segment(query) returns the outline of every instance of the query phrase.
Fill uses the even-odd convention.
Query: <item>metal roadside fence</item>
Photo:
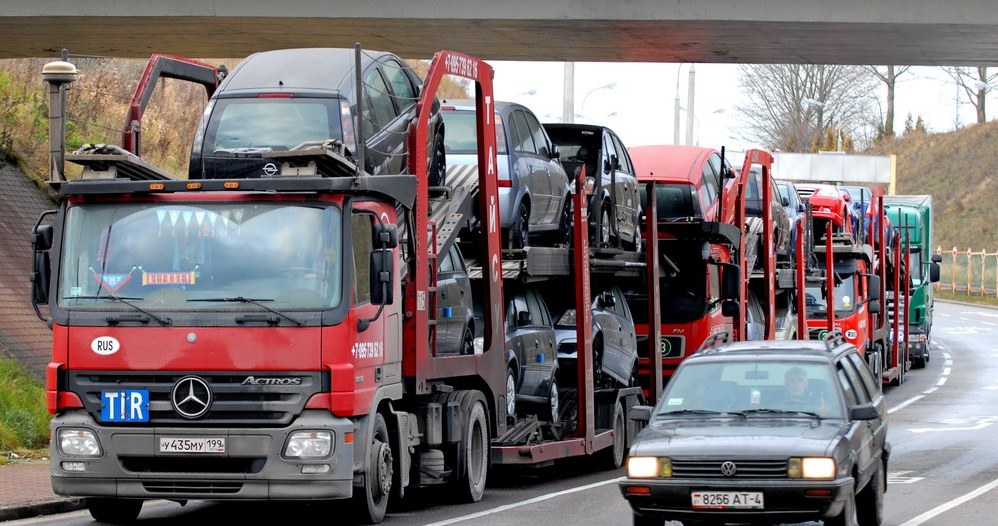
[[[955,247],[950,250],[944,250],[938,246],[936,253],[941,255],[943,259],[941,263],[941,279],[936,285],[936,290],[966,295],[998,297],[998,250],[990,252],[985,249],[975,250],[971,248],[962,249]]]

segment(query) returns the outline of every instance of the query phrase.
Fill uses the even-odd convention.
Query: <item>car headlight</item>
[[[330,454],[332,447],[332,433],[328,431],[299,431],[291,434],[287,441],[284,453],[284,457],[295,458],[323,458]]]
[[[93,431],[85,429],[73,428],[66,428],[64,429],[59,429],[57,437],[60,451],[65,455],[72,456],[98,457],[102,455],[102,450],[99,441]]]
[[[672,471],[671,460],[667,458],[649,457],[629,457],[627,465],[628,478],[645,478],[672,477]]]
[[[804,457],[802,458],[790,458],[788,464],[788,477],[794,479],[817,479],[830,480],[835,478],[836,469],[834,459],[825,457]]]

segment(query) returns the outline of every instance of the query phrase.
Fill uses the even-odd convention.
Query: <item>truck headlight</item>
[[[647,478],[672,477],[672,468],[670,458],[646,457],[629,457],[627,465],[628,478]]]
[[[299,431],[291,434],[287,440],[285,449],[284,456],[290,458],[323,458],[328,456],[332,449],[332,433],[328,431]]]
[[[928,341],[927,335],[923,333],[909,333],[910,342],[918,342],[923,343]]]
[[[802,458],[790,458],[788,462],[788,478],[797,479],[816,479],[831,480],[835,478],[835,463],[834,459],[825,457],[804,457]]]
[[[59,447],[61,453],[68,456],[87,457],[98,457],[102,455],[102,450],[99,441],[93,431],[85,429],[73,428],[64,428],[59,430],[57,436]]]

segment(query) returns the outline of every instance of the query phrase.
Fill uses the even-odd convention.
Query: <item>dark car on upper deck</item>
[[[881,525],[889,450],[884,396],[856,348],[834,333],[827,341],[745,342],[710,347],[687,358],[673,376],[656,407],[633,407],[631,417],[649,422],[631,446],[627,478],[619,484],[622,492],[632,507],[635,526],[662,525],[665,520],[715,524],[730,522],[773,523],[821,520],[827,525]]]
[[[365,149],[365,170],[372,174],[407,174],[408,152],[408,128],[415,116],[415,107],[423,82],[405,61],[391,53],[365,50],[361,58],[361,93],[357,94],[355,49],[307,48],[267,51],[249,55],[227,76],[209,101],[194,138],[189,165],[189,179],[201,179],[276,176],[280,171],[280,163],[263,157],[264,153],[332,140],[341,142],[351,156],[357,156],[358,136]],[[428,178],[430,186],[443,185],[446,168],[443,124],[435,102],[430,119],[427,150],[430,154]]]

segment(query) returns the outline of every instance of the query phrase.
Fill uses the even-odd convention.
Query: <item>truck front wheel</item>
[[[374,418],[374,424],[368,446],[367,460],[364,475],[364,483],[362,488],[356,488],[359,492],[354,495],[358,519],[368,524],[380,523],[384,518],[392,488],[394,471],[394,460],[390,444],[388,431],[383,414],[377,413]]]

